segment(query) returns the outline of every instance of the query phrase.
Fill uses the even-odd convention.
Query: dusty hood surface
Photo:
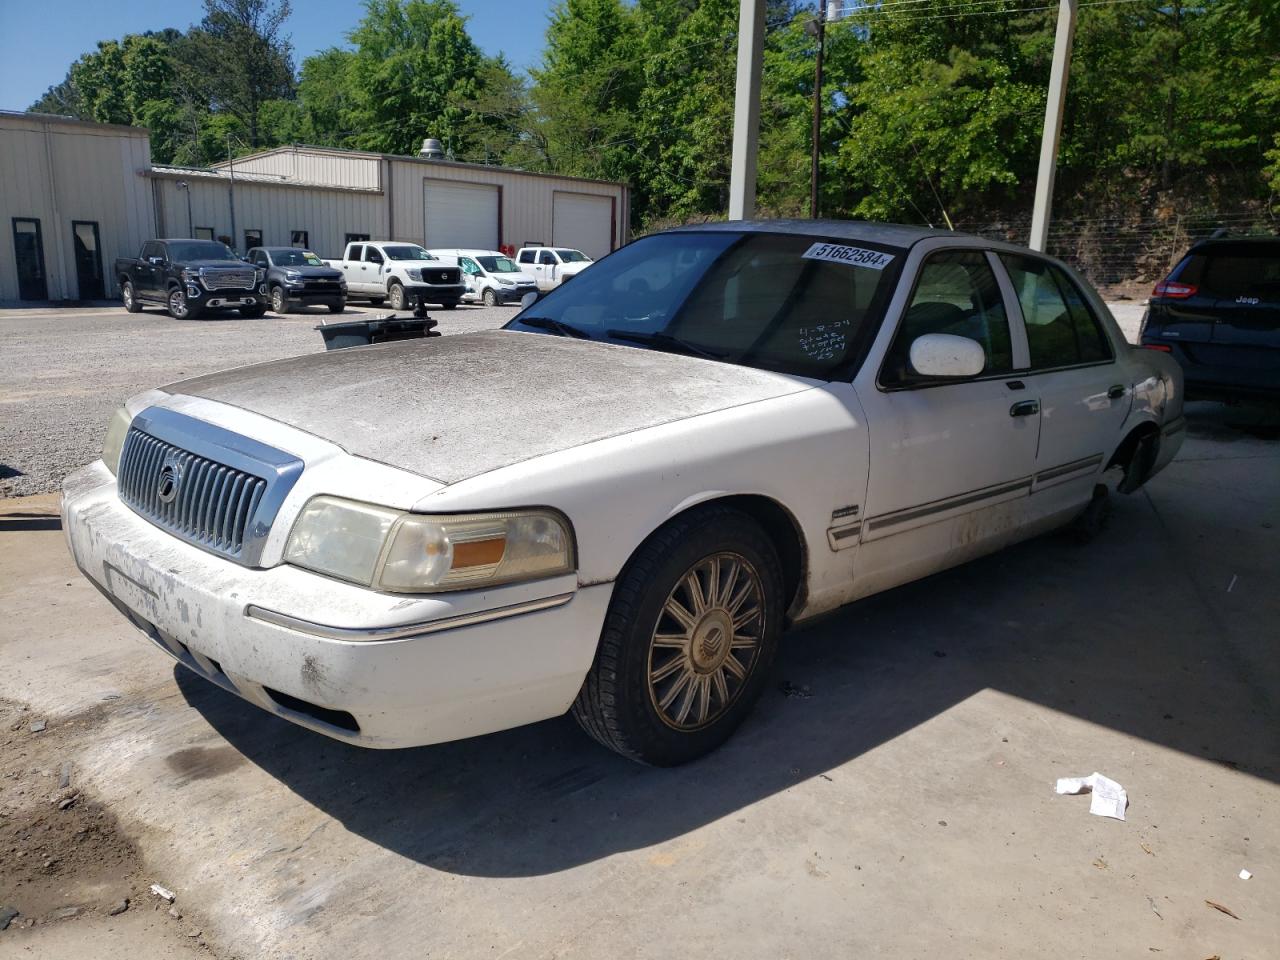
[[[450,483],[523,460],[664,423],[808,389],[805,382],[775,373],[666,353],[539,334],[491,331],[327,352],[224,371],[170,385],[165,391],[210,399],[250,410],[338,443],[349,452]]]

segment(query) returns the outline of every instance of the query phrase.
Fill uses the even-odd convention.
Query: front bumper
[[[455,303],[461,300],[466,290],[462,283],[452,284],[435,284],[407,281],[404,285],[405,292],[412,299],[419,299],[429,303]]]
[[[99,461],[68,477],[63,488],[62,525],[77,566],[153,643],[188,668],[271,713],[340,740],[367,747],[394,748],[442,742],[510,728],[565,713],[576,696],[593,657],[611,592],[610,584],[578,589],[573,574],[538,583],[415,598],[381,594],[286,566],[253,570],[212,555],[169,535],[138,516],[118,499],[113,475]]]
[[[500,303],[518,302],[528,293],[537,293],[537,285],[531,284],[508,287],[499,286],[493,288],[497,294]]]
[[[202,287],[188,286],[186,291],[189,306],[199,309],[209,309],[265,306],[268,302],[267,298],[255,289],[243,289],[239,288],[208,291]],[[197,292],[197,296],[192,295],[193,290]]]

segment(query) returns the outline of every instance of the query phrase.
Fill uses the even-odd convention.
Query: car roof
[[[472,249],[468,248],[429,248],[427,252],[460,256],[507,256],[500,251],[476,248]]]
[[[262,246],[251,249],[260,249],[272,254],[279,252],[287,252],[292,251],[301,252],[305,252],[306,248],[287,246]]]
[[[725,231],[793,234],[797,235],[866,241],[907,248],[920,240],[936,237],[971,237],[969,235],[943,229],[922,226],[851,220],[820,220],[776,219],[768,220],[718,221],[673,228],[672,232],[720,232]]]
[[[153,241],[148,242],[160,242],[164,243],[177,242],[192,242],[215,243],[222,243],[217,239],[181,237],[176,237],[172,238],[157,238]]]

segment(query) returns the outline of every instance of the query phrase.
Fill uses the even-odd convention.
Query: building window
[[[356,242],[366,242],[370,240],[370,234],[366,233],[346,233],[344,236],[344,245]]]
[[[247,251],[254,248],[263,246],[263,231],[260,229],[248,229],[244,231],[244,250]]]
[[[211,240],[215,239],[214,228],[210,227],[198,227],[200,226],[194,228],[194,239]]]
[[[292,230],[290,245],[294,247],[303,248],[307,248],[310,246],[309,241],[309,233],[305,230]]]

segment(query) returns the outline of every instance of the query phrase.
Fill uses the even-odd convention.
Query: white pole
[[[740,0],[739,32],[729,206],[729,220],[749,219],[754,215],[760,98],[765,10],[765,0]]]
[[[1036,251],[1044,252],[1047,246],[1060,133],[1062,124],[1077,10],[1077,0],[1060,0],[1039,165],[1029,246]]]

